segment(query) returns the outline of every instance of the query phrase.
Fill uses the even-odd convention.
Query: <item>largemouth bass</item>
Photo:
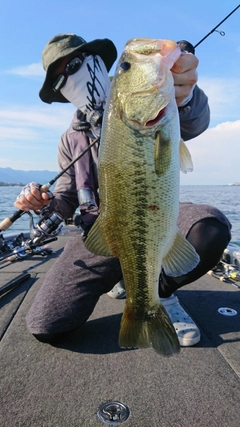
[[[86,240],[86,246],[89,251],[101,255],[119,257],[126,289],[126,302],[122,318],[119,336],[120,347],[153,347],[156,352],[163,355],[171,355],[179,351],[179,342],[174,328],[159,298],[158,290],[160,273],[162,267],[167,275],[176,276],[184,274],[195,268],[199,261],[199,257],[192,246],[177,230],[177,221],[179,210],[179,190],[180,168],[185,172],[192,169],[191,155],[180,137],[179,117],[175,97],[173,78],[170,69],[181,54],[180,49],[176,43],[168,40],[132,39],[126,45],[115,72],[105,111],[100,147],[98,171],[100,198],[100,214]]]

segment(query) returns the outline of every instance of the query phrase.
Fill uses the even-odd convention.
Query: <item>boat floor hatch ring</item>
[[[128,407],[122,403],[117,401],[110,401],[101,405],[98,410],[97,414],[99,419],[104,423],[110,425],[118,425],[125,422],[129,417],[130,413],[130,411]]]
[[[237,311],[231,308],[226,307],[222,307],[218,309],[218,312],[221,314],[225,316],[233,316],[237,315]]]

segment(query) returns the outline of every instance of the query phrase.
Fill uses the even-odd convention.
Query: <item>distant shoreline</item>
[[[0,182],[0,187],[13,186],[19,186],[21,187],[27,184],[22,183],[10,183]]]

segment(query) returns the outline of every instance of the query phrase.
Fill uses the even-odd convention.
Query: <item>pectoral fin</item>
[[[171,141],[162,135],[161,132],[156,132],[155,137],[155,148],[154,153],[155,171],[157,176],[159,177],[165,174],[168,170],[170,165],[171,159]]]
[[[104,235],[101,226],[100,216],[95,222],[91,229],[85,242],[85,245],[88,250],[93,253],[97,255],[101,255],[106,257],[110,257],[114,256]]]
[[[184,173],[190,172],[193,171],[193,164],[192,160],[191,155],[186,145],[182,139],[181,138],[179,150],[180,152],[180,170]]]
[[[172,276],[174,277],[183,275],[194,269],[198,265],[200,258],[195,249],[186,239],[178,230],[175,239],[171,248],[167,254],[163,259],[162,266],[166,275]]]

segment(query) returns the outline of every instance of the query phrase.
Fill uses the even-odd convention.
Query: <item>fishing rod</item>
[[[240,7],[240,4],[231,12],[205,36],[194,46],[190,42],[183,40],[178,42],[182,51],[186,51],[195,54],[195,48],[198,46],[208,37],[224,22]],[[43,193],[48,191],[49,189],[57,180],[60,177],[78,160],[100,139],[96,138],[88,148],[86,149],[78,156],[62,171],[54,178],[48,183],[41,186],[40,191]],[[5,231],[19,218],[27,212],[21,210],[17,210],[12,216],[3,220],[0,224],[0,232]],[[225,35],[225,33],[220,33],[221,35]]]
[[[240,286],[235,283],[234,281],[229,278],[224,274],[220,275],[215,272],[216,271],[210,270],[206,273],[209,275],[221,281],[222,282],[229,284],[233,286],[239,290],[240,290]]]
[[[10,290],[11,290],[19,284],[28,279],[32,276],[31,275],[30,273],[23,273],[21,274],[7,283],[2,287],[0,289],[0,296],[1,296]]]
[[[231,16],[240,6],[240,4],[231,12],[218,24],[205,36],[196,44],[193,46],[190,42],[183,40],[178,43],[180,46],[182,51],[185,51],[195,54],[195,48],[198,46],[208,37],[214,32],[215,32],[217,28]],[[220,35],[224,36],[226,34],[222,31],[221,30]]]
[[[98,142],[100,138],[98,137],[84,150],[74,159],[70,162],[66,168],[65,168],[59,173],[51,180],[47,184],[43,184],[40,188],[41,193],[46,193],[49,189],[66,171],[88,151]],[[5,218],[0,224],[0,232],[5,231],[18,219],[23,215],[27,213],[27,211],[20,210],[16,210],[9,218]]]
[[[232,15],[240,6],[240,4],[228,15],[215,27],[204,37],[194,46],[194,49],[200,44],[215,31],[216,31],[216,29]],[[221,34],[220,32],[221,35],[225,35],[225,33]]]
[[[220,260],[216,266],[207,272],[209,275],[221,281],[229,284],[240,290],[240,285],[235,282],[240,282],[240,260],[238,252],[233,249],[233,250],[226,248],[224,251]]]

